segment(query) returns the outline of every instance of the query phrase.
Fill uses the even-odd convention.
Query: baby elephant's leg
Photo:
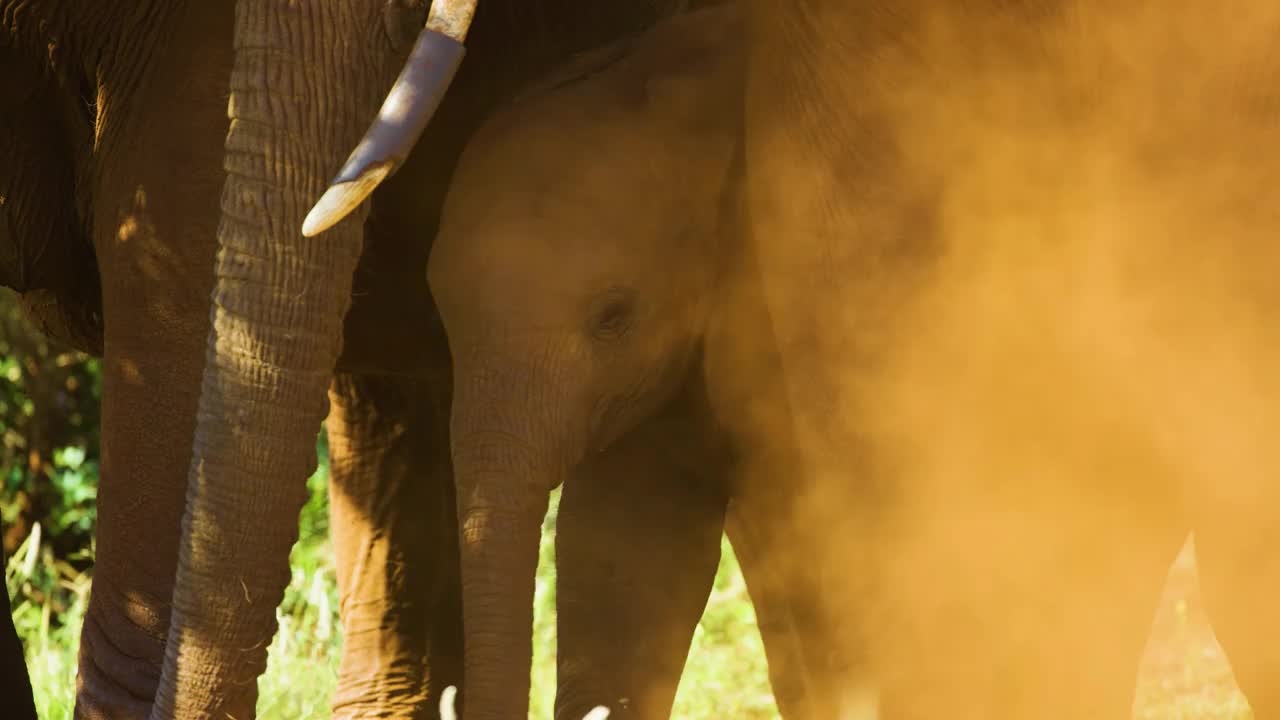
[[[690,446],[688,428],[682,423],[659,419],[637,429],[604,452],[593,455],[565,483],[557,523],[558,687],[555,718],[578,720],[598,704],[610,708],[610,718],[668,718],[696,625],[702,616],[718,565],[727,500],[713,457]]]

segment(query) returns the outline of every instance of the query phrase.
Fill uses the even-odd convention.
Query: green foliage
[[[43,526],[43,542],[53,547],[59,557],[82,569],[90,564],[99,456],[98,418],[101,394],[101,362],[58,347],[28,328],[13,293],[0,292],[0,478],[3,482],[0,518],[5,525],[4,549],[11,554],[37,521]]]
[[[75,682],[76,650],[88,599],[90,573],[78,571],[56,558],[51,547],[42,542],[41,527],[38,523],[9,560],[5,569],[5,579],[13,604],[13,620],[25,647],[31,680],[36,692],[37,713],[45,720],[72,718]]]
[[[31,669],[37,681],[60,684],[69,691],[72,686],[71,659],[49,653],[77,634],[87,598],[89,576],[83,572],[93,564],[92,532],[96,515],[96,493],[99,458],[98,418],[101,394],[100,362],[56,346],[28,327],[14,294],[0,291],[0,482],[0,519],[5,529],[2,545],[11,559],[5,569],[5,583],[13,603],[14,620],[35,659]]]

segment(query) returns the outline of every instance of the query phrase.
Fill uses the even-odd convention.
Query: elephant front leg
[[[461,686],[462,645],[456,525],[445,411],[429,381],[339,373],[330,387],[331,413],[327,422],[331,463],[331,523],[338,573],[344,643],[338,686],[333,701],[333,717],[437,718],[440,693],[449,685]]]
[[[769,678],[775,701],[782,716],[794,720],[804,718],[873,717],[877,691],[863,646],[834,640],[840,635],[821,603],[823,565],[814,561],[823,551],[824,533],[831,531],[797,510],[795,499],[806,491],[796,458],[779,453],[747,453],[734,470],[733,499],[725,525],[751,597],[768,662]],[[845,625],[857,625],[866,609],[852,596],[844,607]],[[849,572],[856,575],[860,569],[851,565]]]
[[[11,608],[8,592],[0,593],[0,612],[4,613],[0,621],[0,698],[4,698],[8,713],[12,713],[13,720],[36,720],[37,717],[22,644],[12,620]],[[8,560],[0,547],[0,567],[4,567]]]
[[[555,718],[578,720],[598,704],[610,708],[612,718],[668,718],[694,631],[704,610],[717,568],[727,499],[714,460],[689,451],[682,445],[680,424],[665,424],[660,418],[632,432],[606,451],[589,457],[565,483],[557,523],[558,686]]]
[[[151,708],[163,665],[173,603],[174,582],[210,314],[211,273],[223,180],[222,147],[226,132],[226,78],[230,71],[232,9],[219,4],[194,4],[182,11],[147,18],[145,67],[124,62],[104,63],[96,85],[113,102],[98,105],[100,115],[91,178],[93,236],[101,279],[104,332],[100,476],[97,501],[96,552],[92,589],[81,636],[75,717],[86,720],[146,717]],[[236,586],[254,569],[242,568],[218,581]]]

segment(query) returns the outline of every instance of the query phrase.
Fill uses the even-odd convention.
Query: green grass
[[[326,467],[311,479],[312,499],[304,512],[300,538],[292,553],[293,576],[278,614],[281,629],[271,646],[269,670],[260,683],[259,716],[265,719],[311,720],[328,717],[328,700],[334,686],[341,641],[331,549],[328,544],[325,507]],[[1233,682],[1229,668],[1205,620],[1195,588],[1194,566],[1185,555],[1174,567],[1143,666],[1134,716],[1136,720],[1248,720],[1252,715]],[[713,594],[697,631],[673,712],[674,718],[777,718],[755,618],[734,556],[726,541]],[[77,639],[88,595],[89,577],[56,560],[35,531],[9,561],[5,578],[15,602],[14,617],[26,644],[39,713],[43,720],[62,720],[71,718]],[[545,526],[537,583],[531,718],[548,718],[554,698],[555,667],[554,562],[555,500]]]

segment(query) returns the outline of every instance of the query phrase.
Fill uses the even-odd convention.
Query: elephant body
[[[202,340],[207,332],[218,196],[223,178],[221,142],[226,133],[225,88],[231,61],[231,14],[226,8],[184,3],[138,2],[87,9],[75,2],[0,2],[0,47],[6,64],[3,139],[6,159],[0,177],[10,194],[3,210],[5,282],[20,290],[38,326],[82,349],[103,353],[102,451],[94,587],[82,632],[77,707],[79,717],[142,717],[148,711],[163,660],[192,433],[198,396]]]
[[[204,339],[207,332],[217,204],[223,178],[221,142],[226,133],[225,98],[231,63],[232,10],[169,2],[140,2],[88,10],[69,2],[0,4],[6,32],[0,39],[0,63],[3,67],[0,151],[0,282],[19,291],[30,320],[45,333],[77,349],[104,357],[103,454],[94,588],[81,645],[77,717],[143,717],[148,713],[163,662]],[[340,715],[347,704],[377,704],[387,712],[414,706],[411,694],[394,692],[394,667],[409,634],[418,645],[430,635],[433,607],[417,616],[391,612],[405,601],[377,594],[344,574],[344,598],[355,597],[343,619],[357,627],[377,616],[383,664],[365,660],[358,640],[345,656],[343,692],[334,701]],[[431,458],[411,468],[349,460],[348,443],[336,451],[335,487],[350,496],[379,481],[393,487],[417,478]],[[357,514],[348,504],[336,504],[335,526],[355,526],[336,546],[340,564],[350,566],[368,537],[383,537],[395,518]],[[369,402],[358,432],[367,448],[389,434],[373,422]],[[427,473],[435,483],[412,497],[440,495],[435,504],[450,503],[449,480]],[[456,597],[456,573],[406,609],[416,610],[432,596]],[[416,554],[450,553],[452,533],[434,547],[412,547]],[[29,693],[20,661],[4,675]],[[377,565],[364,573],[391,584],[392,568]],[[434,459],[447,459],[446,437],[441,432]],[[437,343],[446,370],[434,374],[447,384],[447,348]],[[455,602],[444,626],[456,629],[459,621]],[[335,418],[335,431],[351,426]],[[444,657],[459,657],[460,644]],[[422,426],[440,432],[441,422]],[[391,356],[374,349],[365,356]]]
[[[672,18],[637,38],[598,50],[542,80],[489,119],[462,153],[428,269],[455,359],[452,432],[463,542],[465,626],[499,624],[513,633],[495,646],[511,681],[527,676],[529,656],[510,652],[513,643],[528,647],[528,621],[537,533],[548,490],[564,480],[557,545],[559,635],[557,717],[577,719],[599,704],[621,717],[666,717],[669,712],[694,629],[706,603],[728,514],[731,540],[744,547],[744,575],[759,608],[779,705],[792,717],[825,717],[834,664],[809,610],[807,563],[785,549],[793,533],[788,494],[805,485],[789,453],[787,413],[755,268],[738,234],[742,26],[740,6],[727,4]],[[512,716],[526,712],[527,686],[514,686],[484,697],[468,684],[472,716]],[[468,652],[488,650],[489,637],[469,635]],[[492,673],[495,656],[468,666]]]

